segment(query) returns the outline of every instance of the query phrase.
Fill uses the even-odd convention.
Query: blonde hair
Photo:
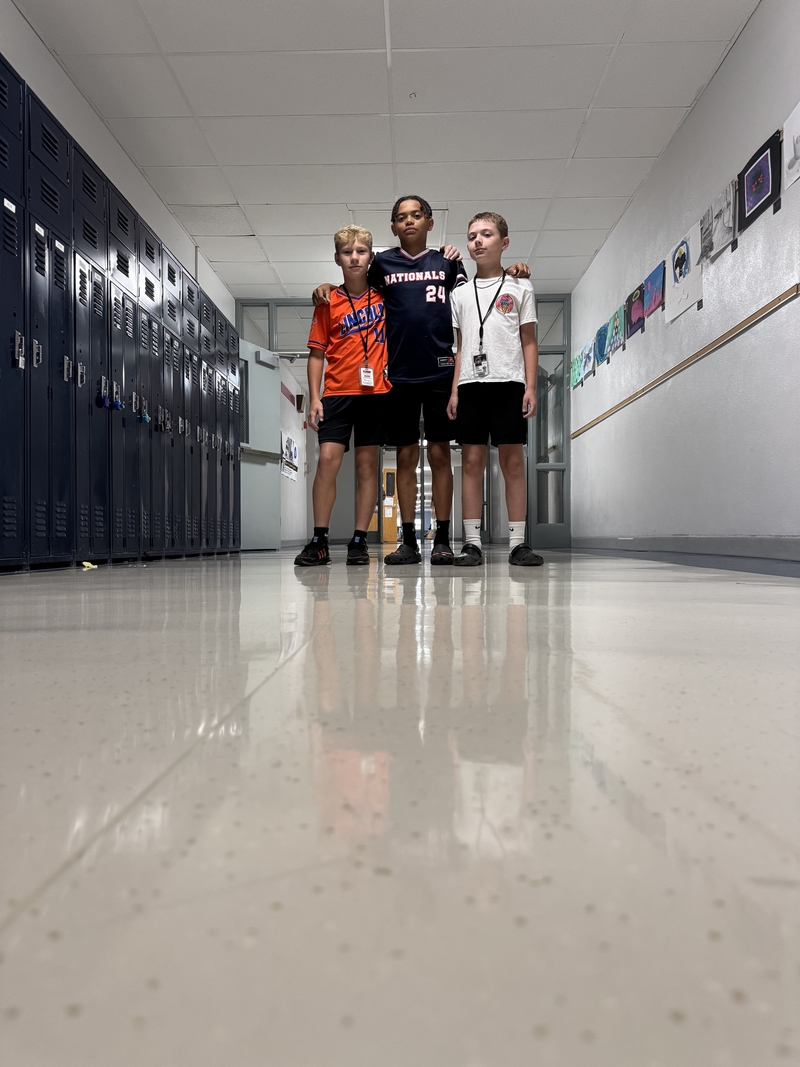
[[[501,238],[506,238],[509,234],[507,222],[502,215],[492,211],[485,211],[477,214],[471,219],[468,225],[467,230],[471,227],[474,222],[481,220],[489,221],[495,225]]]
[[[341,228],[334,234],[334,240],[335,248],[337,253],[348,244],[358,240],[363,241],[371,251],[373,244],[372,234],[365,228],[352,224]]]

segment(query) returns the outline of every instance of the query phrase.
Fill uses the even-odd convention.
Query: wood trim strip
[[[800,295],[800,283],[796,283],[746,318],[705,346],[592,420],[570,434],[570,438],[573,440],[675,376],[687,368],[718,349],[767,317],[782,306]]]

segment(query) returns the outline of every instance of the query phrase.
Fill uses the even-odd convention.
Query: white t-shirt
[[[486,313],[492,297],[495,301],[484,323],[483,349],[488,361],[488,376],[476,379],[473,358],[479,351],[479,318],[476,303],[475,282],[471,281],[455,289],[450,296],[454,328],[461,332],[461,364],[458,385],[474,381],[489,382],[526,381],[522,346],[519,331],[521,325],[537,321],[534,290],[530,279],[521,279],[506,275],[501,288],[501,277],[476,279],[478,298],[482,316]]]

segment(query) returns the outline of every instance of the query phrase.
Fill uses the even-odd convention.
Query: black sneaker
[[[463,547],[461,553],[453,558],[453,566],[460,567],[476,567],[483,564],[482,550],[477,545],[470,543],[466,543]]]
[[[324,566],[329,565],[331,561],[328,542],[320,540],[311,540],[295,558],[294,565],[300,567],[307,567]]]
[[[452,549],[448,542],[435,543],[431,551],[430,560],[431,565],[452,565],[454,558],[454,554]]]
[[[405,543],[401,543],[396,550],[388,554],[384,558],[384,563],[388,565],[398,565],[417,564],[421,563],[421,556],[418,545],[410,546]]]
[[[520,544],[515,547],[509,555],[508,560],[509,564],[517,566],[523,566],[530,567],[543,565],[544,561],[543,557],[535,553],[531,547],[525,544]]]
[[[346,562],[348,566],[369,565],[370,558],[365,540],[356,541],[352,539],[347,546],[347,557]]]

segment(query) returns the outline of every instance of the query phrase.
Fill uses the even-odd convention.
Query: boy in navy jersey
[[[448,246],[442,251],[426,248],[427,236],[434,226],[432,207],[427,201],[416,195],[401,197],[392,208],[392,233],[399,238],[400,247],[377,253],[368,274],[369,285],[384,296],[388,350],[388,376],[393,388],[389,398],[386,441],[397,448],[397,488],[402,521],[403,543],[383,559],[389,565],[421,563],[414,522],[416,505],[420,417],[422,413],[432,479],[433,506],[437,519],[437,529],[431,554],[431,565],[452,564],[454,556],[450,544],[450,519],[453,485],[449,445],[454,430],[447,414],[455,362],[452,350],[453,340],[450,292],[468,280],[457,249]],[[328,303],[333,285],[318,286],[313,295],[314,304]],[[529,277],[529,269],[520,262],[507,270],[514,276]]]

